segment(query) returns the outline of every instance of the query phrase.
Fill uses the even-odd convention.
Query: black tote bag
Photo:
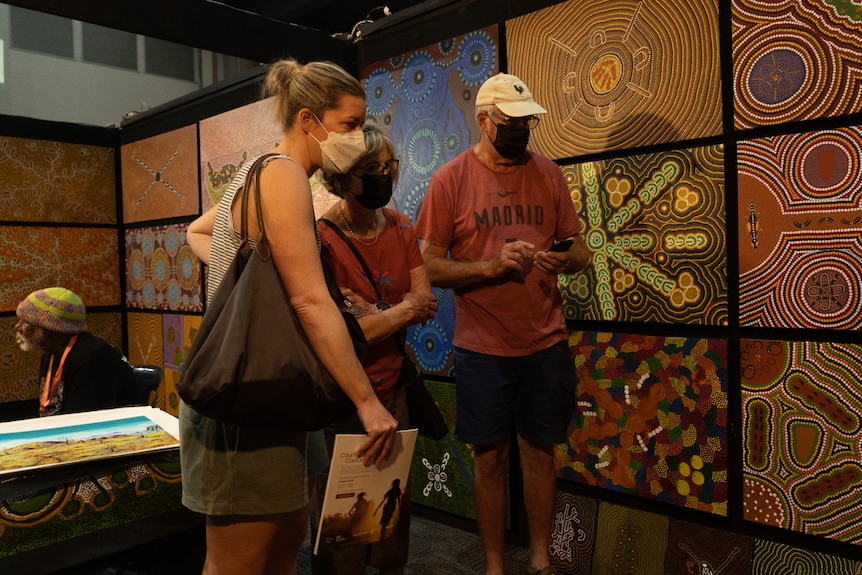
[[[265,233],[260,208],[257,221],[261,232],[252,249],[245,240],[221,282],[204,316],[190,348],[178,386],[179,396],[194,410],[210,418],[236,424],[259,424],[299,430],[315,430],[355,412],[355,407],[317,357],[294,311],[271,256]],[[266,156],[261,156],[250,169],[243,190],[241,236],[247,240],[247,210],[249,193],[255,193],[256,206],[260,206],[259,180],[262,163]],[[355,318],[348,311],[341,309],[358,354],[367,343]],[[339,289],[331,280],[331,274],[325,273],[330,292],[337,302],[343,302]]]

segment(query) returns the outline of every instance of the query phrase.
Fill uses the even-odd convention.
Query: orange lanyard
[[[78,337],[76,333],[69,341],[63,353],[56,373],[52,374],[54,354],[49,357],[49,364],[46,376],[45,384],[43,390],[40,402],[40,413],[45,411],[51,399],[57,395],[64,365],[68,355],[72,348],[75,344]]]

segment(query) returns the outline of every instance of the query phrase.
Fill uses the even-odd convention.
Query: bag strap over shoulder
[[[320,221],[332,228],[335,232],[345,243],[351,250],[361,266],[366,276],[374,291],[378,301],[382,300],[382,297],[378,287],[372,280],[373,276],[367,264],[357,249],[344,233],[335,223],[328,219],[324,218],[320,218]]]
[[[334,230],[337,235],[341,238],[350,249],[359,263],[374,291],[378,301],[382,301],[382,297],[378,287],[372,280],[373,276],[366,262],[352,242],[336,224],[327,218],[320,218],[319,220]],[[399,351],[402,356],[406,356],[404,345],[400,337],[396,334],[394,335]]]
[[[250,239],[248,235],[248,208],[250,195],[254,193],[256,212],[259,230],[259,235],[254,241],[255,249],[260,257],[264,260],[270,259],[271,251],[266,236],[260,198],[260,177],[262,169],[267,160],[275,156],[282,155],[277,153],[266,153],[258,157],[254,162],[247,173],[245,181],[239,192],[242,196],[240,230],[241,242],[246,243]]]

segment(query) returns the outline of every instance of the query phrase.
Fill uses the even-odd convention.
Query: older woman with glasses
[[[406,327],[432,318],[437,309],[437,301],[432,292],[412,224],[408,216],[387,208],[398,176],[398,162],[392,141],[373,126],[364,126],[367,152],[347,174],[324,173],[324,181],[334,194],[341,198],[318,222],[322,253],[329,261],[338,284],[348,298],[360,308],[359,322],[370,344],[363,365],[378,398],[397,420],[400,429],[410,428],[404,390],[400,377]],[[378,569],[381,575],[403,575],[408,553],[409,523],[409,491],[404,488],[399,507],[399,516],[387,538],[370,544],[350,544],[334,552],[313,556],[312,569],[315,575],[360,575],[365,573],[366,564]],[[317,530],[327,477],[326,471],[312,480],[312,529]],[[331,452],[336,433],[363,433],[359,420],[353,416],[324,429],[328,448]],[[376,535],[381,531],[369,517],[366,527]],[[351,246],[366,263],[366,271]]]

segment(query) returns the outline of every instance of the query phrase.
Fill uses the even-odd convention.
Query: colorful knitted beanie
[[[17,306],[17,317],[21,320],[32,325],[40,327],[50,331],[65,333],[79,333],[86,330],[86,310],[81,298],[70,290],[60,287],[52,287],[33,292]]]

